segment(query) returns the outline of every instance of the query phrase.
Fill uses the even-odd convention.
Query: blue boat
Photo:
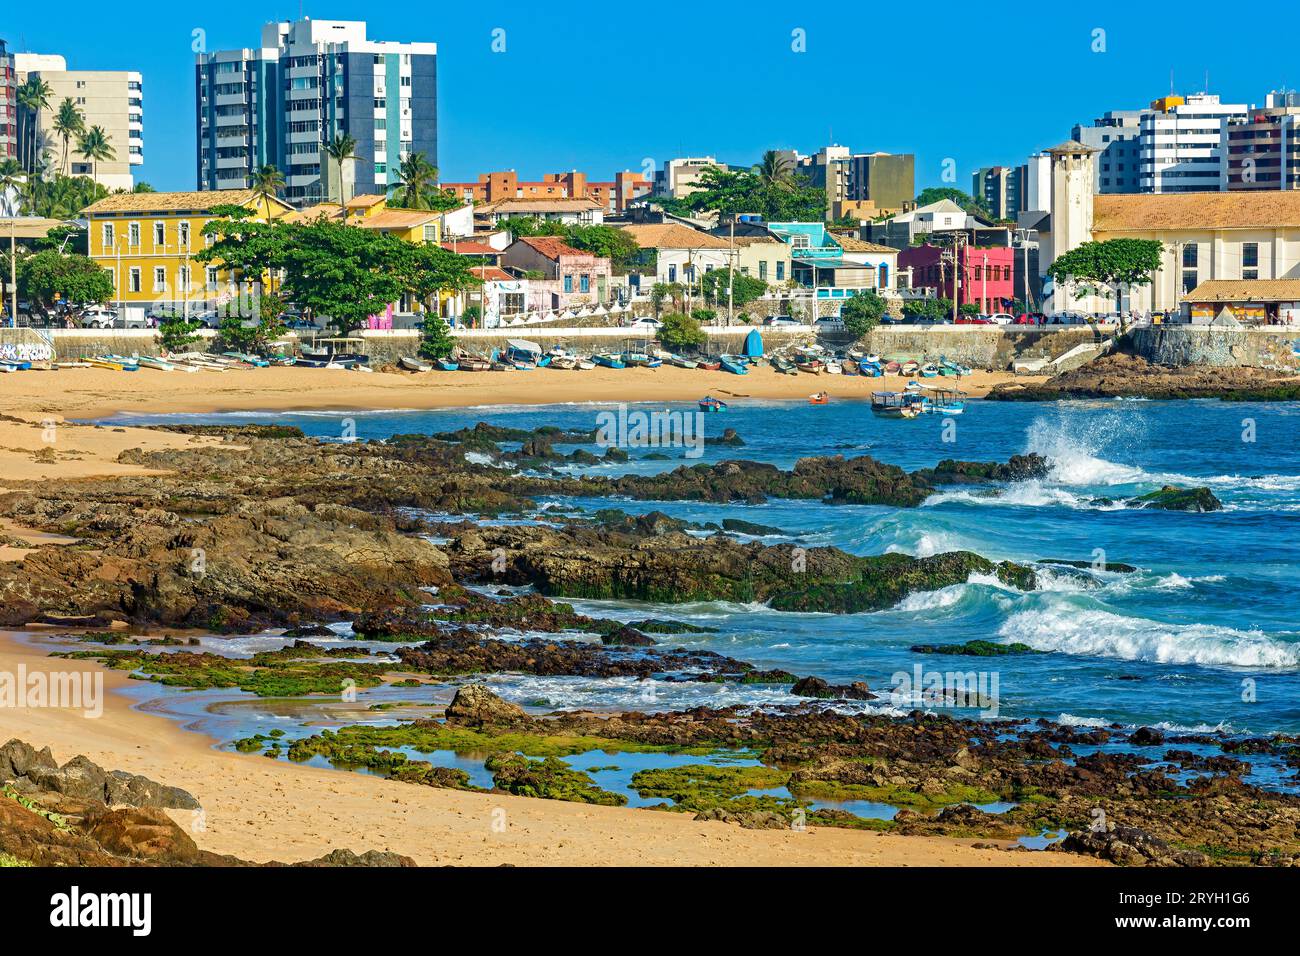
[[[879,377],[883,375],[883,369],[878,363],[862,360],[859,364],[859,370],[863,376],[874,377]]]
[[[727,407],[726,403],[711,396],[707,396],[699,401],[698,404],[700,411],[715,413],[725,411]]]
[[[722,369],[730,373],[740,375],[747,374],[748,369],[746,363],[737,360],[737,356],[721,356],[719,360]]]
[[[762,336],[758,330],[754,329],[749,332],[745,340],[744,351],[745,356],[751,359],[761,358],[764,353]]]
[[[613,353],[597,353],[592,356],[592,361],[599,366],[615,369],[620,369],[627,368],[620,355]]]
[[[438,369],[445,371],[456,371],[459,367],[458,363],[449,359],[439,359],[434,361],[434,363]]]

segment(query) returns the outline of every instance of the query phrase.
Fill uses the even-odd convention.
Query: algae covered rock
[[[1203,513],[1222,510],[1222,502],[1206,487],[1182,488],[1170,485],[1166,485],[1159,490],[1135,497],[1129,500],[1129,506],[1134,507]]]

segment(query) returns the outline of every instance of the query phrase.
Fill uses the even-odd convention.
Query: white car
[[[989,320],[996,325],[1012,325],[1015,321],[1015,317],[1008,313],[993,313],[988,316]]]
[[[109,329],[113,327],[118,318],[117,310],[99,307],[94,307],[83,311],[79,318],[79,323],[82,328],[95,329]]]
[[[629,328],[658,329],[662,327],[662,322],[656,319],[649,317],[641,317],[636,319],[629,324]]]

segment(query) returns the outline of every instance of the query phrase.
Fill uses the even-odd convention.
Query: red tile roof
[[[569,245],[560,238],[551,236],[540,236],[538,237],[525,237],[518,240],[532,247],[538,252],[549,259],[556,260],[562,256],[586,256],[590,254]]]
[[[444,241],[442,245],[444,249],[464,255],[495,257],[501,255],[501,251],[487,244],[470,240],[458,240],[454,242]]]

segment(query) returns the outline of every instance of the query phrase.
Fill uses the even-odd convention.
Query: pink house
[[[523,273],[541,273],[541,278],[531,280],[530,309],[551,310],[604,303],[609,298],[611,269],[610,260],[576,249],[557,237],[542,236],[520,238],[507,247],[501,258],[501,266]]]

